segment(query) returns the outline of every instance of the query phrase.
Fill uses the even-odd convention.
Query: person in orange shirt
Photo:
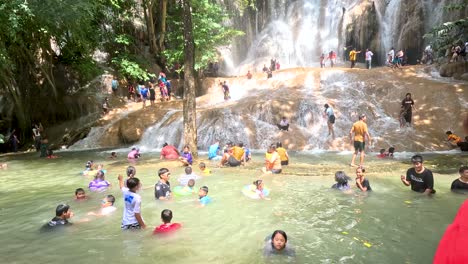
[[[365,137],[367,137],[368,141],[371,142],[371,138],[369,133],[368,130],[366,122],[367,119],[365,114],[361,114],[359,117],[359,121],[355,122],[352,127],[349,134],[350,138],[350,139],[353,143],[355,151],[354,152],[350,166],[356,166],[355,163],[355,159],[359,151],[360,153],[360,164],[358,165],[362,166],[364,161],[365,151]],[[353,138],[353,132],[354,134],[354,141]]]
[[[446,133],[448,142],[453,146],[457,147],[457,143],[461,142],[462,141],[460,137],[458,135],[454,134],[450,131],[447,131]]]

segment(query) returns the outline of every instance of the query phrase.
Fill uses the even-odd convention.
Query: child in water
[[[56,216],[46,224],[42,227],[41,231],[48,231],[61,227],[69,226],[73,225],[67,220],[70,219],[74,215],[69,205],[65,204],[61,204],[56,207]]]
[[[183,188],[183,192],[186,192],[195,193],[195,191],[193,189],[195,185],[195,181],[194,179],[190,179],[187,183],[187,185]]]
[[[195,180],[199,178],[197,175],[192,173],[192,167],[186,167],[185,170],[185,174],[180,176],[177,180],[181,186],[186,186],[188,182],[190,179],[194,179]]]
[[[112,195],[107,195],[106,197],[101,200],[101,208],[99,212],[89,212],[88,215],[101,216],[105,216],[110,214],[116,210],[117,209],[114,205],[115,201],[115,197]]]
[[[193,158],[191,153],[190,150],[189,146],[185,145],[187,146],[184,146],[183,151],[181,155],[181,157],[179,157],[179,159],[183,164],[185,166],[191,166],[193,161]]]
[[[211,175],[211,170],[207,168],[206,169],[206,164],[203,162],[202,161],[199,165],[199,169],[201,170],[203,174],[207,176],[210,175]]]
[[[124,210],[121,228],[122,230],[143,229],[147,228],[141,214],[141,196],[137,193],[141,188],[140,180],[135,177],[127,180],[127,187],[124,186],[123,177],[119,174],[118,179],[120,188],[122,191],[124,203]]]
[[[348,176],[342,171],[337,171],[335,174],[335,179],[336,183],[332,186],[332,189],[336,189],[342,191],[346,191],[350,190],[350,185],[349,187],[348,181],[352,179]]]
[[[199,190],[199,201],[201,206],[203,207],[207,204],[211,202],[211,198],[208,196],[207,195],[208,191],[208,187],[206,186],[202,186]]]
[[[365,177],[364,175],[365,169],[363,166],[359,166],[356,170],[356,186],[363,192],[372,191],[369,181]]]
[[[116,159],[117,157],[116,152],[111,152],[111,156],[110,154],[109,159]]]
[[[289,246],[288,247],[287,240],[288,242],[287,236],[285,232],[281,230],[275,230],[272,235],[270,239],[268,239],[266,244],[264,248],[264,255],[267,257],[274,255],[283,255],[293,257],[295,256],[295,250]]]
[[[266,197],[265,198],[264,191],[264,184],[262,180],[257,180],[253,182],[253,185],[256,187],[255,192],[261,200],[262,199],[267,200],[271,200],[270,198]]]
[[[106,188],[111,186],[111,183],[105,180],[105,174],[103,170],[99,170],[96,175],[94,179],[94,180],[89,183],[89,189],[92,191],[101,191],[105,189]]]
[[[377,155],[378,158],[392,158],[394,157],[394,153],[395,149],[394,147],[390,147],[387,152],[385,149],[380,149],[379,153],[381,154]]]
[[[182,224],[178,223],[171,223],[171,221],[173,217],[172,211],[168,209],[164,209],[161,213],[161,219],[163,223],[159,226],[156,227],[153,232],[154,235],[158,234],[167,233],[174,231],[180,228]]]
[[[124,183],[125,188],[127,186],[127,182],[130,178],[134,178],[136,174],[136,168],[133,166],[128,166],[126,170],[127,178]]]
[[[88,198],[85,193],[85,190],[82,188],[77,188],[75,191],[75,200],[79,201],[80,200],[84,200]]]
[[[94,164],[93,160],[89,160],[89,162],[88,160],[85,166],[85,169],[82,174],[85,176],[86,176],[90,173],[89,172],[93,170]]]

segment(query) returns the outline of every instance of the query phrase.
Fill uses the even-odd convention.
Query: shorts
[[[407,112],[403,114],[404,118],[407,123],[411,123],[412,119],[412,112],[406,111]]]
[[[124,230],[134,230],[141,229],[141,225],[140,227],[139,223],[135,223],[133,224],[125,225],[121,225],[121,229]]]
[[[273,169],[270,171],[274,174],[280,174],[282,171],[282,169]]]
[[[281,161],[281,165],[284,165],[282,166],[287,165],[288,165],[289,161],[290,160],[284,160],[286,161]]]
[[[328,121],[330,124],[334,124],[335,122],[335,117],[336,116],[333,115],[329,116]]]
[[[354,145],[355,151],[362,152],[365,150],[365,142],[355,141],[354,140]]]
[[[227,164],[228,162],[229,166],[233,167],[240,166],[241,164],[241,162],[236,159],[232,156],[231,155],[228,159]]]

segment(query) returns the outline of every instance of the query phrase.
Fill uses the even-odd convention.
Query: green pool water
[[[169,202],[155,201],[153,187],[157,180],[157,169],[167,166],[172,172],[171,180],[173,187],[184,168],[177,163],[159,161],[158,153],[143,154],[143,159],[136,163],[137,177],[143,182],[142,199],[142,215],[149,229],[138,232],[125,232],[120,229],[123,206],[122,198],[116,179],[118,174],[125,174],[125,168],[129,165],[124,153],[118,153],[122,158],[115,160],[106,159],[109,152],[103,151],[59,152],[60,158],[52,160],[39,159],[35,153],[0,157],[0,162],[8,162],[8,170],[0,170],[1,183],[0,188],[0,252],[3,263],[145,263],[332,263],[431,263],[438,242],[446,227],[452,221],[459,206],[468,196],[450,193],[450,184],[458,176],[457,167],[468,162],[468,156],[459,153],[425,155],[427,168],[434,171],[436,195],[430,198],[412,192],[401,184],[399,177],[409,168],[408,155],[403,155],[394,160],[379,160],[370,156],[366,160],[368,166],[366,174],[374,191],[366,195],[361,193],[346,194],[330,190],[335,170],[343,170],[354,178],[354,170],[348,166],[350,155],[341,153],[291,154],[292,165],[285,167],[283,174],[262,177],[270,190],[271,201],[252,200],[242,195],[241,190],[244,185],[251,183],[261,175],[262,154],[254,154],[254,162],[243,168],[218,168],[208,162],[214,173],[196,182],[196,187],[208,185],[213,202],[204,208],[197,208],[196,196],[177,198]],[[85,202],[74,201],[74,190],[79,187],[86,188],[92,177],[79,175],[88,159],[104,164],[107,171],[106,178],[115,186],[102,193],[86,193],[91,197]],[[262,256],[264,241],[276,229],[284,229],[288,235],[289,242],[296,250],[297,257],[293,259],[278,258],[266,259]],[[56,206],[61,203],[69,203],[76,216],[70,220],[76,224],[62,232],[40,233],[39,228],[54,216]],[[173,222],[182,222],[182,229],[168,237],[151,236],[152,229],[160,223],[160,211],[167,208],[174,212]],[[86,215],[91,211],[98,211],[101,199],[108,194],[116,196],[117,211],[112,215],[98,218]]]

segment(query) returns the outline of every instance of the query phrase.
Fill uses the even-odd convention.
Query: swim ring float
[[[188,187],[181,186],[177,186],[173,188],[173,193],[178,196],[187,196],[193,194],[193,189],[191,189]]]
[[[259,195],[256,192],[256,186],[252,184],[251,184],[243,187],[242,192],[245,196],[250,198],[253,199],[260,199]],[[262,192],[263,192],[264,197],[266,197],[269,195],[270,191],[268,188],[264,187]]]

